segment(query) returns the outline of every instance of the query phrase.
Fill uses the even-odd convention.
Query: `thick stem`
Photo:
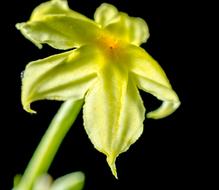
[[[65,102],[64,102],[53,119],[48,129],[43,137],[34,154],[27,167],[21,180],[14,190],[31,190],[36,178],[45,173],[46,173],[53,160],[54,157],[59,147],[65,136],[74,122],[82,106],[83,102],[83,100],[79,100],[77,101],[73,100],[69,100]]]

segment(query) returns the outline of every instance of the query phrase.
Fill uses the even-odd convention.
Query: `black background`
[[[119,180],[114,179],[105,160],[105,156],[94,149],[87,136],[83,127],[81,114],[63,142],[49,171],[51,175],[55,178],[74,171],[83,171],[86,176],[85,190],[97,190],[147,189],[175,189],[201,186],[206,183],[205,176],[209,175],[205,171],[206,164],[203,159],[207,134],[203,135],[203,130],[200,126],[204,123],[203,107],[198,107],[201,100],[204,104],[200,95],[202,91],[200,84],[203,79],[198,77],[199,68],[204,66],[197,59],[202,53],[195,51],[199,35],[194,28],[199,27],[199,9],[185,1],[174,2],[130,0],[107,0],[103,2],[113,3],[119,10],[126,12],[132,16],[142,17],[148,23],[151,36],[146,44],[141,45],[161,64],[182,103],[179,109],[169,117],[159,120],[145,120],[144,133],[136,143],[125,153],[120,155],[117,161],[117,167]],[[61,104],[54,101],[41,101],[33,104],[34,109],[38,111],[38,115],[31,115],[23,111],[20,101],[20,90],[21,86],[20,75],[27,63],[59,52],[47,46],[40,50],[27,40],[13,26],[18,22],[26,21],[34,8],[43,1],[36,0],[18,0],[4,5],[6,12],[2,16],[2,23],[3,29],[1,54],[2,58],[1,85],[2,106],[1,123],[1,138],[0,189],[4,190],[11,189],[14,175],[23,172],[42,136],[46,130],[49,123]],[[95,10],[103,1],[99,0],[68,0],[71,8],[91,18]],[[151,110],[158,106],[159,102],[151,96],[141,92],[147,110]]]

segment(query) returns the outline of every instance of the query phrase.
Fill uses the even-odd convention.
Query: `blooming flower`
[[[153,95],[163,102],[160,108],[154,111],[147,113],[147,118],[159,119],[167,116],[174,112],[180,104],[178,97],[172,88],[163,70],[158,64],[140,45],[146,42],[149,36],[148,26],[144,20],[140,18],[130,17],[126,13],[120,12],[112,5],[104,3],[97,9],[94,15],[94,21],[70,9],[67,4],[66,0],[52,0],[38,6],[33,12],[28,22],[20,23],[16,25],[25,37],[41,48],[43,44],[47,44],[57,49],[69,51],[55,55],[29,63],[26,67],[22,81],[22,103],[25,110],[32,113],[36,113],[31,109],[30,104],[35,101],[44,99],[65,101],[69,99],[84,99],[83,116],[85,129],[89,137],[95,148],[107,156],[107,161],[114,175],[117,176],[115,163],[117,156],[121,153],[126,151],[140,136],[143,130],[143,122],[145,118],[145,109],[138,88]]]

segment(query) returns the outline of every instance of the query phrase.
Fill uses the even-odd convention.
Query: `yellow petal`
[[[96,149],[103,153],[107,156],[107,161],[115,177],[117,177],[115,162],[117,157],[120,153],[124,152],[138,139],[142,132],[145,110],[137,89],[131,77],[129,77],[125,63],[119,63],[114,60],[106,64],[100,69],[94,86],[90,89],[85,98],[84,113],[83,111],[85,129],[91,141],[94,145]]]
[[[24,75],[22,82],[22,102],[24,109],[30,112],[34,112],[30,108],[30,103],[34,101],[45,99],[56,100],[66,100],[70,98],[80,99],[83,98],[88,89],[94,81],[96,76],[95,71],[95,62],[98,62],[98,54],[95,48],[85,46],[80,48],[79,49],[56,55],[40,60],[35,61],[28,64],[25,70]]]
[[[31,15],[31,16],[30,20],[33,21],[41,20],[44,16],[53,15],[63,15],[70,16],[77,19],[83,19],[81,20],[91,21],[90,19],[83,15],[75,11],[70,9],[68,5],[67,0],[51,0],[47,2],[45,2],[36,7],[33,11]]]
[[[136,17],[131,17],[126,14],[127,13],[121,13],[120,11],[119,16],[119,17],[116,22],[114,22],[106,26],[106,30],[121,40],[123,40],[127,43],[130,43],[138,46],[141,44],[146,42],[149,37],[149,30],[147,24],[143,19]]]
[[[57,49],[69,49],[75,47],[79,47],[93,41],[93,40],[97,38],[99,33],[99,29],[95,23],[94,23],[64,15],[47,15],[36,21],[30,21],[16,24],[17,29],[20,30],[23,35],[28,39],[34,43],[37,47],[42,48],[42,44],[47,44]]]
[[[112,5],[106,3],[102,3],[100,7],[98,7],[94,15],[94,20],[98,23],[104,28],[119,39],[124,41],[135,45],[139,45],[146,42],[149,37],[149,30],[146,22],[142,19],[138,17],[131,17],[126,14],[127,13],[119,12],[117,8]]]
[[[153,95],[163,102],[161,106],[156,110],[148,113],[147,116],[148,118],[159,119],[167,116],[171,114],[179,107],[180,103],[178,96],[172,88],[169,88],[159,84],[154,81],[152,81],[145,77],[140,76],[136,76],[136,82],[139,88]]]
[[[129,66],[130,71],[134,74],[136,83],[140,89],[152,94],[153,95],[163,102],[163,103],[160,108],[147,114],[147,117],[157,119],[165,117],[171,114],[172,113],[179,107],[180,103],[178,96],[172,88],[163,70],[155,60],[145,51],[141,48],[134,46],[129,46],[129,48],[127,48],[127,56],[129,61],[127,61]]]
[[[119,17],[118,18],[119,13],[116,7],[114,7],[114,6],[107,3],[104,3],[100,5],[97,9],[94,15],[94,20],[98,23],[103,27],[107,26],[108,25],[117,21],[118,21]]]

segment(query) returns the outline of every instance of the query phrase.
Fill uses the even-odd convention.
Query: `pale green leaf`
[[[75,172],[63,176],[55,180],[50,189],[48,190],[82,190],[82,189],[84,185],[85,177],[83,173],[81,172]]]
[[[106,26],[106,30],[110,32],[111,34],[116,36],[116,37],[125,41],[125,42],[133,44],[138,46],[143,43],[145,43],[149,37],[149,31],[148,27],[146,23],[143,19],[136,17],[131,17],[129,16],[125,13],[120,12],[119,15],[119,17],[116,22],[114,22]]]
[[[25,70],[24,75],[22,82],[22,102],[23,106],[26,111],[33,112],[30,108],[30,103],[34,101],[45,99],[56,100],[66,100],[70,98],[82,99],[89,88],[93,83],[95,79],[95,64],[93,63],[98,63],[98,53],[96,49],[91,47],[86,46],[79,49],[56,55],[40,60],[32,62],[28,64]]]
[[[24,23],[20,23],[15,26],[19,29],[25,37],[31,41],[40,48],[42,47],[42,44],[47,44],[57,49],[69,49],[74,47],[78,47],[93,41],[98,37],[99,33],[99,29],[96,24],[79,19],[74,18],[69,16],[59,15],[52,15],[54,16],[48,15],[50,16],[45,16],[41,19],[36,21],[31,21]]]
[[[117,9],[117,8],[112,5],[105,3],[104,3],[100,5],[95,12],[94,16],[94,20],[98,23],[103,27],[104,27],[114,22],[118,21],[119,17],[119,13]]]
[[[116,62],[115,60],[111,62],[107,61],[107,63],[101,67],[98,73],[97,80],[94,86],[88,92],[85,98],[84,112],[83,112],[85,128],[87,133],[95,148],[107,156],[107,161],[115,177],[117,177],[115,162],[118,155],[126,150],[138,139],[142,132],[144,116],[145,112],[143,104],[138,92],[137,88],[133,82],[132,78],[129,77],[125,63]],[[113,67],[110,65],[114,64]]]
[[[159,65],[147,52],[140,48],[135,46],[129,46],[129,48],[127,48],[127,56],[129,61],[127,61],[129,66],[130,71],[134,74],[136,83],[139,88],[153,95],[163,102],[163,103],[160,108],[147,114],[147,117],[157,119],[165,117],[171,114],[172,113],[179,107],[180,103],[178,96],[172,88],[163,70]]]

